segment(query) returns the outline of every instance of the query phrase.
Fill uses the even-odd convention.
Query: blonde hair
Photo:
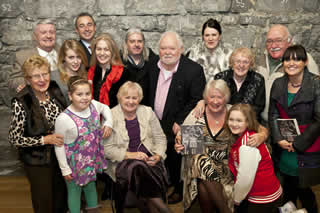
[[[92,54],[90,61],[90,66],[96,66],[97,62],[96,54],[95,52],[97,43],[101,40],[104,40],[107,44],[110,50],[111,54],[111,65],[114,65],[123,66],[123,64],[120,55],[119,48],[118,48],[116,43],[112,37],[109,33],[102,33],[95,39],[91,42],[91,46]]]
[[[230,133],[228,134],[232,134],[229,127],[228,126],[228,122],[230,115],[232,111],[240,111],[244,116],[246,120],[248,130],[256,132],[258,132],[259,124],[256,117],[256,113],[255,111],[250,104],[246,104],[240,103],[232,106],[229,110],[226,116],[225,129]]]
[[[130,81],[127,81],[120,87],[118,92],[117,95],[117,99],[119,104],[121,99],[121,98],[125,96],[129,93],[129,90],[137,90],[138,94],[139,102],[139,104],[143,97],[143,91],[141,87],[138,83]]]
[[[245,47],[242,47],[235,49],[232,53],[229,59],[229,66],[232,68],[235,62],[235,60],[234,58],[238,55],[243,55],[243,56],[248,58],[250,62],[250,69],[253,69],[255,66],[255,56],[249,48]]]
[[[29,76],[30,72],[34,70],[36,68],[46,67],[47,68],[49,73],[50,73],[50,65],[46,58],[42,57],[38,55],[33,55],[26,59],[22,66],[22,71],[24,74],[24,78],[30,77]]]
[[[81,65],[78,71],[78,75],[82,77],[82,78],[86,78],[87,76],[86,68],[88,65],[88,61],[85,52],[83,48],[78,41],[77,41],[73,39],[67,39],[69,40],[65,40],[61,47],[59,51],[58,58],[58,67],[61,81],[67,84],[69,77],[66,70],[65,71],[65,66],[64,64],[66,55],[68,50],[73,50],[76,54],[80,56],[81,60]]]
[[[210,79],[206,84],[205,88],[203,92],[203,97],[206,103],[207,102],[208,94],[208,93],[210,89],[215,89],[219,90],[222,95],[224,96],[226,104],[227,103],[228,103],[230,99],[231,93],[230,95],[230,90],[225,81],[221,79],[216,80]]]

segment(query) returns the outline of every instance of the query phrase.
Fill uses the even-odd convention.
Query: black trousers
[[[49,166],[32,166],[24,165],[25,172],[28,180],[30,184],[32,204],[35,213],[65,213],[67,210],[67,192],[65,182],[57,163],[56,162]]]
[[[281,177],[283,182],[282,185],[284,193],[284,203],[291,201],[296,205],[297,205],[297,199],[299,199],[301,203],[303,208],[307,208],[305,209],[310,213],[317,213],[318,211],[317,205],[316,198],[314,193],[310,187],[305,188],[301,188],[299,185],[299,177],[297,176],[290,176],[280,172]]]

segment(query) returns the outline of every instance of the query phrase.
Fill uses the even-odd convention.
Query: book
[[[285,139],[289,142],[293,142],[295,137],[301,134],[299,129],[297,120],[295,118],[293,119],[277,119],[277,123],[279,128],[280,133],[284,138]]]
[[[204,153],[205,146],[203,134],[203,126],[201,125],[182,125],[181,128],[181,142],[183,146],[184,144],[184,148],[181,153],[183,155],[187,155],[200,154]]]

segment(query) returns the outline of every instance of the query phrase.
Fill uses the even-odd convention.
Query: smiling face
[[[220,35],[218,31],[214,28],[207,27],[204,31],[203,38],[205,45],[209,51],[213,51],[218,45],[220,40]]]
[[[247,119],[246,118],[242,112],[238,110],[233,110],[232,112],[231,110],[227,123],[228,121],[228,126],[231,132],[236,135],[241,135],[248,127]]]
[[[65,70],[69,73],[76,72],[80,69],[82,60],[81,61],[81,56],[74,51],[75,50],[69,49],[66,52],[65,56],[64,61]]]
[[[91,102],[91,94],[90,85],[86,83],[87,84],[81,84],[74,86],[76,87],[74,91],[70,94],[69,92],[69,98],[72,103],[71,107],[72,107],[74,111],[80,112],[88,108]]]
[[[96,30],[96,26],[94,22],[91,18],[92,17],[86,16],[82,16],[78,18],[76,25],[76,31],[78,34],[81,40],[83,40],[90,43],[92,40],[95,34]]]
[[[138,33],[132,33],[128,38],[127,42],[126,42],[128,50],[129,55],[135,56],[140,55],[142,55],[142,53],[144,46],[144,41],[142,35]]]
[[[182,47],[179,47],[178,41],[176,37],[173,34],[169,33],[168,33],[161,39],[160,43],[159,54],[161,63],[166,67],[171,68],[177,64],[180,58],[180,56],[182,52]]]
[[[239,53],[235,55],[233,59],[233,63],[232,68],[234,72],[234,77],[240,79],[241,79],[245,78],[249,70],[251,64],[250,59],[250,58],[245,55],[241,53]]]
[[[212,113],[217,113],[221,112],[225,109],[226,105],[226,99],[224,94],[220,92],[220,90],[214,88],[210,88],[212,89],[209,89],[206,97],[207,107],[208,110]]]
[[[110,48],[108,44],[105,40],[99,40],[96,45],[95,52],[97,60],[100,66],[109,65],[111,63],[112,53]]]
[[[267,34],[266,47],[267,50],[269,55],[274,59],[276,60],[280,60],[282,57],[287,48],[289,47],[291,43],[291,39],[290,39],[288,34],[284,27],[285,26],[281,26],[277,25],[277,26],[272,27]]]
[[[296,60],[291,58],[290,60],[284,60],[283,63],[284,70],[288,75],[290,77],[299,76],[303,74],[305,66],[307,66],[307,61],[305,62],[301,60]]]
[[[37,47],[48,52],[49,52],[54,48],[56,41],[56,29],[54,25],[50,24],[38,24],[35,29],[34,33],[34,37],[37,44]]]
[[[120,96],[120,101],[119,101],[123,112],[126,114],[130,114],[135,113],[139,104],[139,97],[138,90],[136,89],[130,88],[132,89],[129,89],[127,94],[126,94],[121,97]]]
[[[36,67],[32,70],[28,72],[27,81],[29,83],[35,94],[40,96],[40,95],[45,93],[47,90],[49,86],[50,82],[50,76],[49,67],[45,66],[38,67]]]

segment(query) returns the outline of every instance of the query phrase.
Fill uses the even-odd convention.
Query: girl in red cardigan
[[[111,108],[117,104],[117,100],[116,95],[121,85],[127,80],[125,76],[124,68],[122,63],[120,55],[119,50],[114,40],[111,35],[107,33],[103,33],[96,38],[91,44],[92,54],[90,63],[90,67],[88,73],[88,80],[91,84],[91,88],[92,94],[94,99],[109,106]]]
[[[257,147],[253,147],[247,146],[247,141],[248,137],[256,132],[259,125],[254,111],[249,104],[235,104],[229,111],[227,115],[227,130],[237,138],[235,143],[231,147],[229,158],[229,167],[234,176],[235,185],[234,186],[234,200],[236,212],[261,213],[269,213],[278,212],[277,207],[281,206],[281,201],[282,189],[280,184],[274,173],[273,164],[269,152],[265,143],[263,143]]]

